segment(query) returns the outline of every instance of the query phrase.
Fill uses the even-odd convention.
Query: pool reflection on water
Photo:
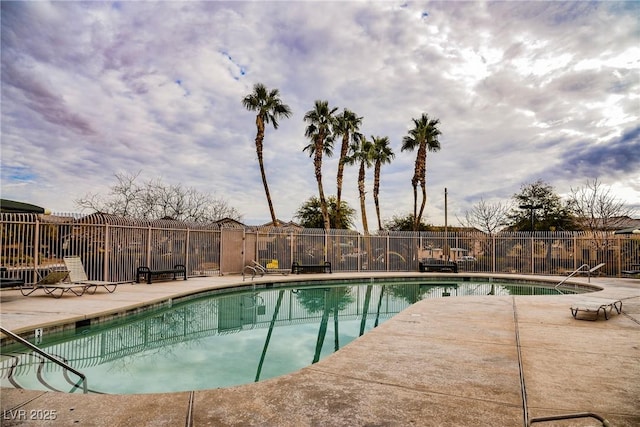
[[[57,356],[86,375],[90,389],[97,392],[122,394],[185,391],[233,386],[271,378],[295,371],[322,359],[414,303],[423,299],[471,295],[558,295],[557,291],[548,287],[495,282],[465,282],[445,281],[431,282],[415,281],[362,284],[332,282],[324,284],[294,288],[256,289],[198,298],[117,321],[84,327],[70,334],[45,337],[40,346],[44,351]],[[48,362],[16,345],[2,349],[2,386],[44,390],[79,391],[71,385],[77,382],[58,365]]]

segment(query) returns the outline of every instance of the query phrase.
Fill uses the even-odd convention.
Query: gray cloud
[[[48,122],[56,125],[68,130],[73,130],[82,135],[93,135],[95,132],[90,123],[83,118],[81,114],[70,110],[65,103],[61,94],[54,92],[54,89],[46,85],[33,76],[30,70],[25,68],[18,69],[12,64],[3,64],[2,69],[3,91],[10,92],[14,92],[17,97],[22,98],[23,104]]]
[[[598,144],[592,144],[585,142],[576,146],[573,150],[563,153],[562,163],[570,166],[563,173],[571,172],[569,176],[588,178],[610,175],[623,177],[632,174],[640,175],[640,126],[625,131],[623,135]]]
[[[383,169],[381,202],[384,216],[408,213],[413,205],[410,182],[415,154],[400,153],[400,144],[413,119],[424,112],[441,120],[442,150],[428,156],[429,221],[442,222],[444,186],[449,188],[451,211],[462,211],[481,198],[509,198],[525,182],[544,178],[562,192],[596,175],[632,203],[640,201],[640,173],[632,160],[638,151],[638,67],[640,63],[638,5],[631,2],[369,2],[190,2],[2,2],[2,197],[21,199],[63,211],[74,210],[73,200],[89,192],[106,192],[116,172],[141,172],[142,176],[192,186],[225,198],[255,224],[269,219],[255,156],[255,115],[243,109],[240,101],[257,81],[278,89],[295,114],[266,133],[265,162],[278,217],[288,220],[316,188],[311,159],[301,151],[305,145],[303,116],[316,99],[325,99],[340,109],[347,107],[364,117],[363,133],[390,137],[397,159]],[[348,169],[345,178],[345,198],[357,207],[356,171]],[[326,159],[325,184],[329,193],[334,193],[336,158]],[[60,169],[51,158],[73,166]]]

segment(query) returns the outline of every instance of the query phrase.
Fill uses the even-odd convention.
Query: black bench
[[[6,267],[0,267],[0,288],[8,288],[24,286],[25,282],[24,278],[10,277],[8,275],[8,271]]]
[[[144,266],[138,267],[136,273],[136,283],[140,283],[141,276],[145,278],[147,284],[152,284],[152,276],[161,276],[172,275],[172,280],[176,280],[179,275],[183,276],[184,280],[187,280],[186,271],[186,266],[179,264],[170,269],[152,270],[148,267]]]
[[[419,261],[419,272],[451,272],[458,273],[458,264],[453,261],[449,261],[438,259],[432,258]]]
[[[322,265],[303,265],[296,263],[298,262],[293,262],[291,270],[291,274],[312,273],[332,273],[331,263],[327,261]]]

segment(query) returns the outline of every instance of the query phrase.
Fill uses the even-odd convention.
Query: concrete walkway
[[[138,395],[83,395],[2,388],[2,426],[53,426],[397,426],[523,426],[536,417],[585,412],[591,412],[607,419],[614,426],[640,426],[640,280],[631,279],[597,278],[590,283],[604,288],[589,298],[623,300],[623,313],[593,322],[572,319],[569,307],[573,301],[585,298],[579,295],[551,296],[504,296],[428,299],[415,304],[318,363],[291,374],[258,383],[230,388],[178,393]],[[96,317],[108,318],[185,294],[213,288],[252,284],[234,276],[189,279],[185,282],[159,282],[152,285],[123,285],[114,293],[64,297],[57,300],[50,297],[23,297],[18,291],[1,291],[2,327],[21,333]],[[542,426],[602,425],[594,417],[566,421],[533,423]],[[327,278],[328,276],[270,276],[255,282]],[[361,274],[365,278],[390,276],[383,274]],[[331,279],[359,276],[332,274]],[[548,277],[549,282],[557,283],[559,277]],[[42,419],[48,414],[56,420]],[[408,276],[430,276],[417,273]]]

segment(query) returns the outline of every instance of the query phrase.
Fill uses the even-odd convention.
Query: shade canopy
[[[15,213],[33,213],[44,214],[46,209],[32,204],[10,200],[4,199],[0,199],[0,212]]]
[[[627,228],[615,231],[614,234],[640,234],[640,227],[629,227],[631,228]]]

